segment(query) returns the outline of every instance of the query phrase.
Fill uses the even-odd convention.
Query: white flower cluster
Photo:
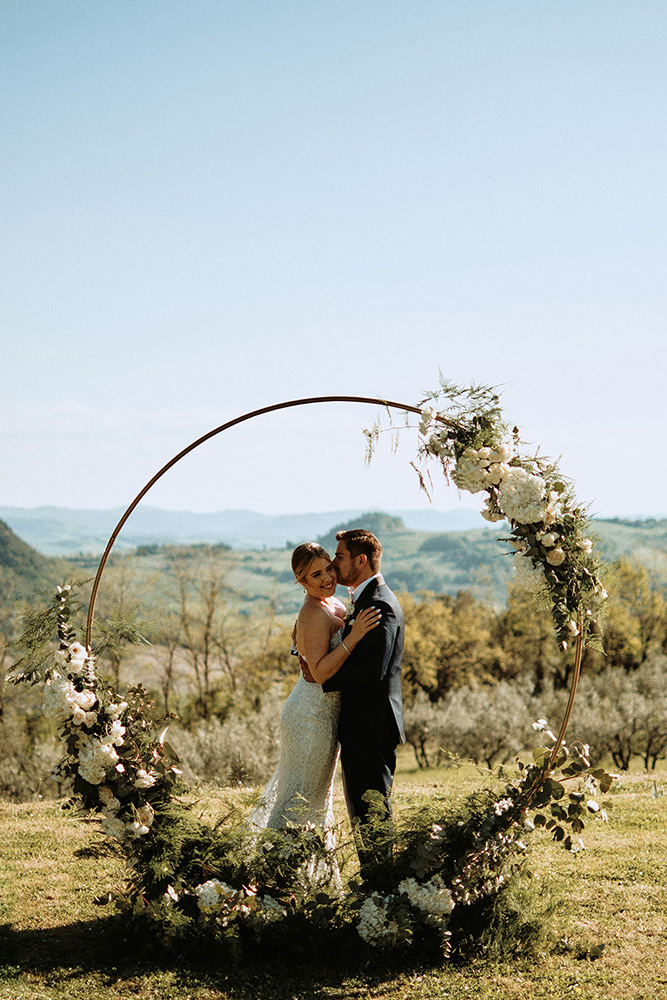
[[[45,686],[42,710],[44,714],[60,724],[71,720],[75,725],[82,725],[93,726],[97,721],[98,717],[97,712],[91,711],[98,700],[94,692],[88,689],[77,691],[72,681],[68,678],[59,675],[55,675]]]
[[[452,478],[455,484],[460,488],[472,493],[476,493],[493,486],[499,486],[512,468],[508,463],[512,456],[511,448],[506,444],[502,444],[496,449],[485,447],[474,449],[468,447],[458,459]]]
[[[427,882],[421,883],[412,878],[404,880],[398,886],[399,892],[406,894],[412,906],[430,916],[441,920],[452,912],[455,904],[451,894],[440,877],[436,875]]]
[[[524,524],[542,521],[548,524],[556,519],[556,505],[559,494],[547,493],[544,479],[518,466],[511,466],[499,485],[499,506],[510,520]]]
[[[145,837],[149,832],[155,818],[155,811],[150,803],[146,802],[134,810],[134,819],[126,821],[116,815],[121,803],[112,795],[108,804],[102,811],[102,831],[116,840],[134,840],[138,837]]]
[[[267,894],[261,897],[257,897],[257,903],[254,915],[261,923],[271,923],[284,918],[287,912],[280,902]]]
[[[543,521],[548,525],[556,520],[558,493],[547,491],[544,478],[516,464],[512,465],[513,455],[511,447],[505,443],[494,449],[487,447],[466,449],[458,459],[452,478],[458,487],[471,493],[476,493],[486,490],[491,491],[481,516],[490,521],[499,521],[505,518],[523,524]]]
[[[93,785],[99,785],[104,781],[109,770],[117,764],[119,758],[112,744],[93,736],[81,738],[78,753],[78,770],[80,775],[84,780]]]
[[[62,669],[71,675],[78,675],[83,672],[88,661],[92,664],[92,657],[89,657],[87,649],[80,642],[75,642],[66,647],[63,647],[56,651],[54,655],[56,661]]]
[[[439,429],[434,430],[428,437],[426,441],[426,450],[432,455],[443,458],[450,458],[453,454],[453,450],[451,436],[451,431],[444,425],[440,422]],[[432,426],[437,415],[436,409],[426,407],[422,411],[419,427],[419,431],[422,437],[426,438]]]
[[[200,911],[206,913],[219,908],[228,897],[235,894],[235,891],[225,883],[215,879],[211,879],[195,887],[195,891]]]
[[[387,918],[387,906],[388,898],[373,895],[365,900],[360,908],[357,929],[359,936],[365,941],[373,946],[393,945],[396,940],[400,928],[396,922]]]

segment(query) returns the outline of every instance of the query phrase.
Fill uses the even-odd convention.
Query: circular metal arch
[[[331,395],[297,399],[269,405],[243,414],[228,421],[205,434],[183,449],[161,468],[140,491],[128,507],[114,529],[102,556],[93,582],[87,618],[85,644],[90,650],[96,600],[104,569],[117,538],[128,519],[143,498],[162,476],[183,458],[198,447],[217,435],[230,428],[259,416],[284,409],[312,404],[336,402],[347,402],[369,404],[421,415],[421,409],[413,405],[372,397],[340,395]]]
[[[297,399],[269,405],[243,414],[228,421],[195,440],[171,459],[147,482],[128,507],[114,529],[102,556],[94,579],[87,618],[85,644],[90,651],[96,600],[103,572],[116,540],[127,520],[143,498],[162,476],[183,458],[198,447],[225,430],[259,416],[284,409],[321,403],[342,402],[363,403],[418,414],[422,413],[421,407],[375,397],[340,395],[330,395]],[[583,648],[582,630],[580,626],[576,645],[575,662],[568,701],[558,736],[552,749],[542,781],[552,769],[565,736],[575,697],[581,668]],[[455,423],[439,415],[440,422],[455,427]]]

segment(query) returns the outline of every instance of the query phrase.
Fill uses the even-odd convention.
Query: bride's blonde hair
[[[296,582],[300,582],[306,575],[313,560],[317,558],[323,558],[331,562],[330,556],[322,546],[314,542],[308,542],[301,544],[294,549],[291,560],[291,567],[295,577]]]

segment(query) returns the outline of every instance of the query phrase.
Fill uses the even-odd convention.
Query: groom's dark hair
[[[382,545],[373,533],[365,529],[358,528],[340,531],[335,536],[337,541],[344,541],[347,548],[353,558],[361,554],[366,555],[370,568],[374,574],[379,572],[382,552]]]

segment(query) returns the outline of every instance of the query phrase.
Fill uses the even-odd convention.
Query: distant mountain
[[[318,542],[333,555],[336,548],[336,532],[358,528],[363,528],[374,533],[378,539],[386,539],[393,535],[406,533],[406,526],[404,520],[400,517],[380,512],[370,512],[336,525],[324,535],[318,538]]]
[[[481,560],[484,547],[497,535],[505,533],[506,525],[489,525],[473,510],[460,508],[446,512],[434,510],[396,510],[379,513],[359,509],[288,515],[266,515],[246,510],[228,510],[209,514],[169,511],[140,505],[129,518],[116,543],[116,551],[127,551],[142,546],[159,546],[169,544],[223,543],[239,550],[286,548],[306,540],[323,539],[332,549],[333,531],[343,526],[368,526],[382,538],[390,534],[407,539],[411,533],[428,533],[423,553],[457,553],[466,565],[475,551]],[[124,511],[120,508],[107,510],[74,510],[52,507],[29,509],[0,507],[0,516],[31,554],[28,560],[43,559],[45,555],[100,555]],[[667,519],[623,519],[594,520],[594,532],[598,535],[602,555],[611,562],[623,553],[631,554],[648,564],[657,560],[662,564],[667,558]],[[468,531],[475,533],[472,539],[463,538]]]
[[[117,551],[148,545],[206,543],[222,542],[236,549],[281,548],[292,542],[311,540],[326,534],[335,526],[363,516],[363,509],[284,515],[266,515],[246,510],[228,510],[207,514],[184,511],[170,511],[139,505],[129,518],[116,543]],[[1,507],[0,517],[26,542],[42,553],[53,555],[100,554],[124,512],[123,508],[104,510],[75,510],[53,507],[31,508]],[[477,512],[464,508],[445,512],[430,510],[405,510],[389,512],[403,519],[406,529],[444,532],[462,531],[485,526]]]
[[[27,599],[65,579],[67,571],[71,572],[71,567],[67,567],[58,559],[50,558],[40,554],[18,537],[5,522],[0,521],[0,586],[3,602],[13,599]]]

